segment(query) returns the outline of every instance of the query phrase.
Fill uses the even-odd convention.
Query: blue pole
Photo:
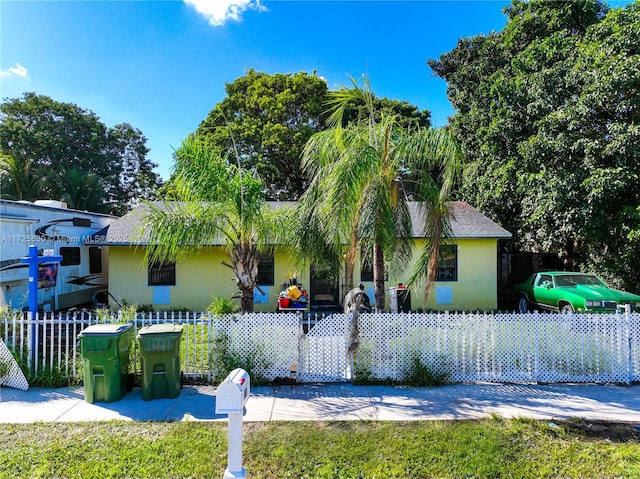
[[[29,245],[28,256],[22,258],[22,263],[28,263],[29,267],[28,289],[29,295],[28,307],[34,318],[38,310],[38,266],[40,263],[51,262],[58,262],[62,260],[62,256],[58,255],[48,256],[38,256],[38,248],[34,245]]]
[[[35,339],[35,331],[36,325],[35,321],[38,310],[38,264],[46,262],[57,262],[62,260],[62,256],[57,255],[49,256],[38,256],[38,248],[34,245],[30,245],[28,251],[28,255],[22,258],[22,263],[27,263],[29,266],[28,289],[28,307],[32,320],[34,321],[32,325],[32,345],[31,343],[33,357],[32,362],[35,358],[35,352],[36,348]]]
[[[29,248],[29,253],[27,258],[23,258],[23,262],[28,262],[29,266],[29,283],[28,287],[29,297],[28,306],[29,310],[32,314],[34,319],[38,308],[38,263],[38,250],[36,246],[32,245]]]

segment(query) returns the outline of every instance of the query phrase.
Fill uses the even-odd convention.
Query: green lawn
[[[629,425],[593,424],[576,421],[549,423],[523,419],[512,420],[495,417],[481,421],[361,422],[293,422],[245,423],[244,463],[250,478],[471,478],[597,478],[640,477],[640,431]],[[5,478],[160,478],[205,478],[222,477],[226,465],[227,441],[226,423],[181,422],[171,423],[102,422],[61,424],[3,425],[0,435],[0,477]]]

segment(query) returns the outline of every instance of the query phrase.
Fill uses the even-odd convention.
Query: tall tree
[[[87,111],[73,104],[54,101],[49,97],[26,92],[22,98],[5,100],[0,106],[0,151],[4,156],[12,158],[13,163],[38,178],[48,178],[39,188],[29,190],[29,194],[22,199],[60,199],[65,195],[73,195],[77,193],[63,189],[69,186],[65,176],[72,168],[85,175],[95,175],[102,188],[100,208],[116,213],[127,211],[127,204],[137,198],[149,198],[160,182],[159,176],[152,171],[156,165],[146,157],[148,150],[145,145],[146,140],[140,131],[126,124],[110,128],[106,127],[93,112]],[[4,164],[5,177],[12,177]],[[14,180],[14,188],[18,187]]]
[[[458,111],[451,120],[452,129],[461,142],[465,158],[464,178],[460,194],[516,234],[514,248],[561,253],[566,260],[566,267],[595,270],[616,284],[631,288],[640,287],[640,277],[635,259],[640,253],[627,238],[637,221],[635,209],[640,202],[638,183],[638,132],[640,77],[638,65],[640,24],[638,1],[620,9],[609,10],[599,1],[586,0],[567,2],[515,1],[505,10],[509,20],[503,31],[460,41],[455,49],[430,63],[436,74],[447,80],[449,97]]]
[[[419,127],[427,127],[431,126],[431,113],[427,110],[420,110],[415,106],[405,101],[378,97],[373,94],[372,103],[375,121],[380,121],[382,115],[392,116],[396,116],[399,126],[408,129],[415,129]],[[370,114],[369,107],[361,99],[353,98],[345,106],[342,119],[344,127],[350,123],[366,120]]]
[[[116,169],[119,177],[118,187],[113,189],[112,193],[119,213],[124,213],[133,207],[141,200],[154,199],[161,182],[159,175],[153,171],[157,165],[147,159],[149,150],[146,145],[147,140],[141,131],[127,123],[114,125],[109,131],[109,138],[110,142],[108,153],[114,163],[120,167]]]
[[[457,143],[446,130],[421,129],[407,130],[400,125],[398,116],[377,110],[374,96],[365,78],[362,87],[352,78],[352,87],[341,89],[330,94],[332,129],[315,134],[308,143],[304,152],[304,166],[313,179],[310,189],[303,198],[306,211],[315,211],[323,232],[330,243],[351,245],[347,258],[354,258],[353,250],[357,245],[356,237],[364,249],[372,252],[376,309],[383,310],[385,302],[385,256],[391,270],[402,270],[409,262],[412,252],[412,229],[407,202],[411,198],[423,205],[426,220],[424,234],[426,242],[412,280],[427,277],[427,291],[436,274],[441,241],[448,231],[448,211],[445,204],[459,170],[460,153]],[[350,123],[343,127],[345,110],[355,101],[366,105],[367,117],[363,120]],[[436,171],[438,178],[431,176]]]
[[[235,149],[238,153],[243,168],[256,170],[264,182],[268,199],[296,200],[306,188],[306,179],[300,168],[299,160],[303,147],[311,135],[322,128],[325,96],[327,92],[327,84],[321,77],[304,73],[271,75],[250,69],[245,76],[225,85],[227,97],[214,108],[200,125],[195,134],[198,139],[205,142],[219,155],[226,155]]]
[[[312,135],[327,128],[326,104],[328,92],[326,81],[314,73],[277,74],[271,75],[251,69],[243,76],[225,85],[227,97],[215,107],[197,129],[195,136],[206,143],[222,156],[236,148],[244,168],[255,169],[265,183],[267,199],[286,200],[297,200],[308,187],[308,179],[301,168],[300,159],[304,146]],[[384,113],[397,115],[400,123],[405,127],[430,126],[430,114],[406,102],[384,98],[374,98],[376,114]],[[345,124],[366,118],[369,114],[364,104],[355,98],[345,108],[343,120]]]
[[[173,177],[171,201],[148,204],[148,213],[143,220],[143,229],[150,231],[150,246],[146,251],[147,260],[151,262],[173,260],[198,252],[204,247],[220,241],[226,245],[229,261],[227,265],[233,270],[241,297],[241,312],[252,312],[254,308],[253,297],[254,289],[257,285],[259,253],[268,251],[275,243],[286,237],[290,217],[284,209],[274,210],[266,203],[263,183],[250,171],[243,168],[239,163],[231,162],[204,144],[192,138],[184,142],[175,155],[176,160]]]

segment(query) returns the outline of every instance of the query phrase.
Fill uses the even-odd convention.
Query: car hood
[[[576,285],[574,288],[572,287],[573,292],[586,299],[593,300],[604,300],[627,301],[640,301],[640,296],[623,291],[608,288],[608,287],[596,285]]]

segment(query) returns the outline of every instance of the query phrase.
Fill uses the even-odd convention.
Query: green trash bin
[[[113,402],[122,398],[127,392],[129,369],[129,358],[133,335],[132,324],[126,324],[114,325],[110,324],[96,324],[86,328],[78,335],[84,367],[84,380],[85,402],[92,403],[97,401],[106,402]]]
[[[138,333],[137,338],[139,342],[142,372],[141,379],[143,400],[148,400],[162,398],[175,398],[180,394],[181,384],[180,342],[183,326],[171,324],[157,324],[141,328]]]

